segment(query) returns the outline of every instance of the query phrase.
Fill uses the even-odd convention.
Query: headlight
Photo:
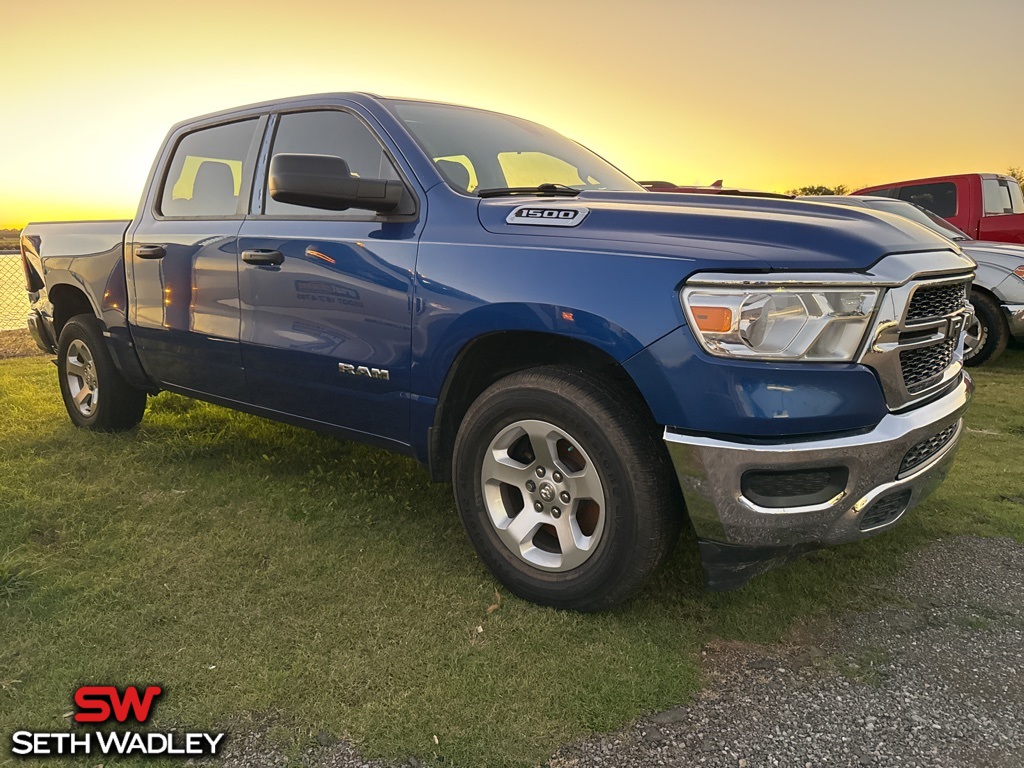
[[[869,328],[880,294],[878,288],[789,288],[760,286],[756,288],[726,288],[693,286],[682,289],[681,300],[691,328],[704,348],[711,354],[726,357],[816,361],[849,361],[854,359]]]

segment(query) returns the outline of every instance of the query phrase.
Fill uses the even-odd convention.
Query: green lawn
[[[957,465],[945,486],[891,534],[815,555],[760,578],[738,593],[703,594],[690,539],[685,537],[674,558],[640,597],[616,612],[584,616],[543,609],[514,598],[497,588],[470,550],[446,486],[432,484],[412,460],[170,395],[154,397],[139,432],[117,437],[74,431],[62,409],[53,365],[41,358],[0,361],[0,710],[2,762],[14,727],[64,731],[74,687],[87,682],[165,685],[152,725],[205,729],[268,721],[294,754],[320,730],[352,738],[365,753],[459,765],[517,766],[538,764],[560,743],[592,731],[614,729],[643,713],[684,702],[700,684],[699,650],[710,639],[778,641],[795,621],[884,601],[886,576],[899,570],[908,551],[934,538],[964,533],[1024,539],[1024,410],[1021,405],[1024,352],[1012,348],[997,364],[977,371],[978,391]]]

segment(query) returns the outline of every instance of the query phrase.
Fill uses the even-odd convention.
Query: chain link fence
[[[26,318],[29,308],[29,303],[26,292],[24,275],[18,251],[0,251],[0,331],[22,329],[26,328]]]

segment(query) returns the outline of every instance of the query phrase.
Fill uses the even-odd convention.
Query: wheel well
[[[979,293],[991,299],[997,303],[1001,303],[999,299],[995,295],[992,291],[984,287],[976,285],[972,285],[970,289],[972,293],[975,292]]]
[[[973,285],[971,287],[971,293],[977,293],[990,300],[999,307],[1003,302],[990,290],[984,287]],[[1000,319],[1004,320],[1005,325],[1005,318],[1002,317],[1002,313],[1000,313]]]
[[[61,331],[68,320],[79,314],[87,314],[95,316],[95,312],[85,293],[75,287],[61,283],[48,291],[48,296],[53,308],[53,321],[55,338],[59,339]]]
[[[543,332],[500,332],[486,335],[471,342],[460,352],[450,369],[441,392],[430,437],[430,474],[435,482],[449,482],[455,438],[463,417],[471,405],[486,388],[507,375],[531,368],[554,364],[575,366],[615,380],[630,394],[644,400],[629,374],[610,355],[587,343],[567,337],[544,333]]]

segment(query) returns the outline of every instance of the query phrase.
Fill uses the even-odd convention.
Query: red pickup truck
[[[1024,244],[1024,197],[1017,179],[1006,175],[976,173],[935,177],[877,185],[860,189],[850,194],[889,197],[909,201],[929,210],[944,218],[976,240],[998,241]]]

